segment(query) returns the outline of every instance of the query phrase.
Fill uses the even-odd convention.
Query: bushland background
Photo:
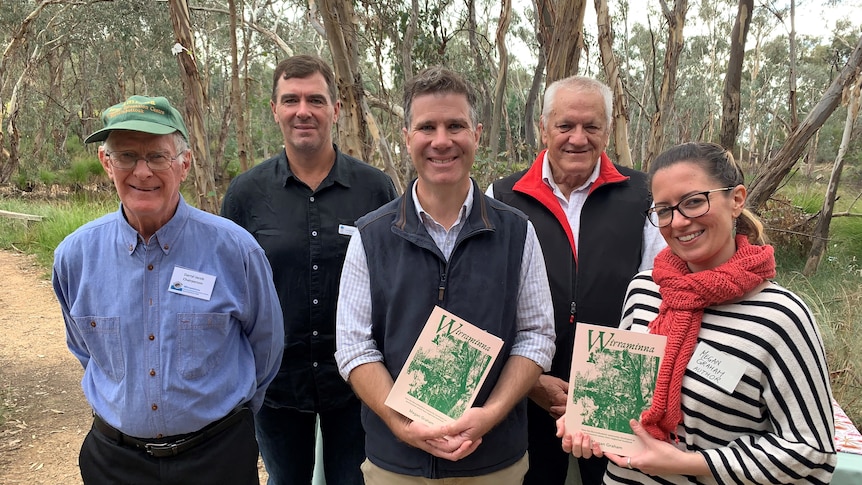
[[[82,139],[100,126],[99,111],[134,94],[164,95],[182,110],[189,126],[196,164],[183,192],[192,204],[215,213],[229,179],[281,150],[281,137],[269,111],[272,69],[281,58],[298,53],[318,54],[333,64],[343,107],[335,137],[339,147],[387,171],[401,188],[415,175],[400,144],[403,115],[400,94],[404,80],[425,66],[440,63],[465,74],[480,92],[480,118],[485,126],[474,174],[480,185],[527,166],[541,147],[536,128],[545,85],[576,72],[604,80],[615,90],[614,131],[608,153],[620,164],[645,169],[659,152],[676,143],[693,140],[715,141],[727,147],[748,169],[751,207],[763,217],[779,257],[779,282],[799,293],[814,311],[826,344],[835,396],[857,425],[862,424],[862,363],[854,347],[862,327],[862,213],[857,202],[862,194],[862,140],[857,136],[862,46],[858,0],[647,0],[639,3],[622,0],[409,0],[301,0],[0,0],[0,210],[39,215],[41,222],[0,217],[0,284],[0,322],[4,327],[0,353],[0,483],[67,483],[62,474],[40,481],[48,462],[67,462],[66,446],[77,450],[89,420],[78,386],[78,365],[63,349],[62,323],[47,285],[53,247],[78,225],[117,208],[117,200],[95,157],[95,146],[83,146]],[[83,416],[71,442],[49,441],[68,432],[37,424],[70,416]],[[36,475],[11,475],[22,468]],[[26,269],[18,280],[13,268]]]

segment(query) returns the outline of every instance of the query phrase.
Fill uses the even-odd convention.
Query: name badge
[[[357,230],[357,228],[353,226],[343,225],[345,224],[339,224],[338,231],[339,234],[348,236],[352,236]]]
[[[168,291],[174,293],[209,301],[211,297],[214,284],[216,280],[216,276],[210,275],[179,266],[175,266],[172,274]]]
[[[734,356],[718,350],[703,342],[699,342],[689,363],[687,369],[714,383],[727,393],[732,394],[739,382],[747,367],[746,362]]]

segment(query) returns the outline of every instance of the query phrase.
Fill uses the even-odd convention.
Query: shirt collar
[[[154,233],[151,240],[156,242],[158,246],[165,254],[169,253],[174,244],[178,240],[187,220],[190,214],[190,206],[185,202],[184,197],[180,194],[177,208],[175,213],[171,219]],[[134,252],[138,244],[143,243],[142,239],[135,228],[130,225],[123,214],[122,204],[120,204],[118,216],[120,220],[120,244],[130,255]]]
[[[323,188],[336,183],[349,188],[351,185],[351,172],[343,159],[344,155],[340,151],[335,143],[333,145],[335,156],[335,161],[328,174],[317,189],[318,191]],[[282,186],[286,186],[288,180],[292,178],[297,180],[292,171],[288,162],[286,151],[283,147],[280,160],[283,164],[285,175],[282,182]]]
[[[471,213],[474,199],[474,184],[470,181],[468,193],[462,205],[459,217],[455,225],[457,225],[464,221]],[[433,220],[433,217],[425,211],[420,204],[417,192],[418,181],[412,184],[411,194],[415,207],[418,216],[421,221],[425,221],[427,219]]]
[[[562,194],[553,178],[548,155],[547,149],[544,154],[542,165],[542,181],[557,195],[563,198]],[[601,159],[599,159],[595,165],[590,177],[580,186],[574,189],[573,192],[588,189],[599,177],[601,166]]]

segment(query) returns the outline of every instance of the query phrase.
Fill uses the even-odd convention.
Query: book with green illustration
[[[462,415],[473,403],[504,343],[500,338],[477,327],[440,307],[435,306],[425,324],[405,364],[399,374],[385,402],[390,407],[413,420],[432,426],[452,422]]]
[[[578,431],[584,432],[600,444],[603,451],[625,456],[636,454],[642,447],[641,440],[634,435],[629,424],[629,419],[638,419],[643,411],[650,406],[666,343],[666,336],[657,335],[583,323],[577,323],[575,335],[566,414],[566,431],[573,434]]]

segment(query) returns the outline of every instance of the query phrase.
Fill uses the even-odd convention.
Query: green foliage
[[[50,170],[43,169],[39,171],[39,179],[42,184],[47,185],[52,185],[57,179],[57,173]]]
[[[40,264],[49,269],[53,261],[53,252],[56,247],[66,236],[85,223],[109,212],[116,210],[117,206],[114,199],[106,197],[80,195],[69,200],[39,201],[29,201],[17,199],[0,199],[0,209],[43,216],[43,220],[39,222],[29,222],[13,219],[0,218],[0,249],[15,249],[35,254]]]
[[[98,159],[88,158],[84,158],[73,161],[66,175],[69,183],[82,186],[94,180],[105,176],[104,171],[102,166]]]

